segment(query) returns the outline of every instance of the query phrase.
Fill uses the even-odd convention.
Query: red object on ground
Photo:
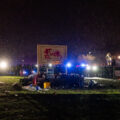
[[[38,75],[36,75],[33,80],[33,85],[37,85],[37,79]]]
[[[20,76],[23,76],[23,70],[20,70]]]

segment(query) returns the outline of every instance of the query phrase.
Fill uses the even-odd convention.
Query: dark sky
[[[51,1],[39,0],[1,0],[0,3],[0,44],[7,44],[7,49],[5,53],[15,57],[19,56],[23,56],[28,59],[32,61],[36,61],[36,47],[37,43],[44,44],[63,44],[68,45],[68,53],[69,57],[75,57],[82,53],[86,53],[90,51],[96,53],[115,52],[119,52],[120,48],[120,4],[119,0],[71,0],[73,1],[67,0],[62,1],[60,0],[56,0],[56,2]]]

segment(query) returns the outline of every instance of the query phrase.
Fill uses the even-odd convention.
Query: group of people
[[[43,88],[43,84],[46,78],[46,77],[45,73],[40,73],[40,72],[34,76],[32,80],[32,85],[35,86],[41,86],[39,87]]]

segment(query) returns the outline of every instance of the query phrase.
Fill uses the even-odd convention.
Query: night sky
[[[68,45],[68,54],[69,58],[77,58],[78,55],[87,53],[90,51],[96,54],[104,54],[108,52],[114,53],[120,51],[120,4],[119,0],[75,0],[71,1],[63,0],[65,1],[56,0],[56,2],[50,1],[45,1],[39,2],[42,0],[1,0],[0,3],[0,48],[3,53],[12,57],[13,58],[19,57],[21,56],[25,58],[25,62],[36,62],[36,49],[37,43],[42,44],[49,44]],[[4,44],[7,47],[3,48]]]

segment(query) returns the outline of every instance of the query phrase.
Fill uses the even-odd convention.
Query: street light
[[[36,64],[35,67],[38,68],[38,64]]]
[[[86,70],[90,71],[91,70],[91,66],[87,65]]]
[[[67,63],[66,66],[68,68],[70,68],[72,66],[71,63]]]
[[[120,54],[117,58],[120,60]]]
[[[96,66],[92,66],[92,70],[95,71],[99,70],[98,69],[98,67]]]
[[[72,64],[69,62],[68,62],[65,67],[66,69],[66,76],[68,73],[67,67],[68,68],[72,67]]]
[[[52,63],[49,63],[48,66],[51,67],[53,66]]]
[[[7,69],[8,65],[9,64],[5,61],[1,61],[0,64],[0,68],[4,70],[5,69]]]
[[[79,66],[83,67],[86,67],[86,64],[83,63]]]

